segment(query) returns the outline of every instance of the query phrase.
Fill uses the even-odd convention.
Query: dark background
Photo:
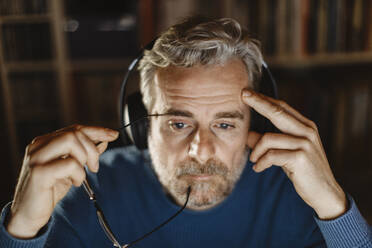
[[[317,123],[330,164],[337,179],[343,188],[354,197],[363,215],[372,224],[372,121],[372,0],[349,1],[345,0],[308,0],[304,1],[288,0],[230,0],[138,0],[115,1],[39,0],[1,0],[0,5],[0,84],[0,207],[9,202],[12,198],[26,145],[35,137],[74,123],[104,126],[114,128],[118,127],[117,106],[118,91],[127,66],[140,49],[164,29],[187,15],[200,14],[210,17],[232,17],[248,28],[252,36],[260,40],[265,58],[279,86],[279,97]],[[130,80],[135,81],[139,78],[135,74]],[[123,145],[116,141],[112,146]]]

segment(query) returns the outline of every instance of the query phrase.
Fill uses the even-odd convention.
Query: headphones
[[[121,85],[120,91],[119,104],[118,108],[119,112],[120,128],[121,136],[125,145],[129,140],[140,150],[147,149],[148,121],[148,117],[149,115],[142,101],[142,96],[139,91],[127,96],[127,88],[128,80],[132,72],[142,58],[145,50],[151,50],[156,41],[156,38],[142,49],[138,56],[130,63]],[[266,63],[262,60],[262,72],[261,81],[259,84],[259,89],[256,91],[273,98],[278,99],[277,86],[275,81]],[[251,122],[250,129],[260,133],[271,132],[279,132],[270,121],[259,114],[256,111],[252,110],[251,115]],[[135,123],[137,125],[131,125]]]

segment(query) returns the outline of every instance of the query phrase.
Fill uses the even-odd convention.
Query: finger
[[[80,131],[75,131],[76,135],[84,147],[87,152],[87,165],[89,169],[93,172],[98,172],[99,166],[98,161],[100,153],[99,153],[97,148],[93,142],[82,132]]]
[[[248,133],[247,144],[249,148],[254,148],[262,136],[262,134],[260,134],[254,131],[249,131]]]
[[[69,157],[65,159],[60,159],[54,160],[44,164],[40,164],[36,165],[33,169],[33,174],[37,177],[36,180],[43,183],[44,187],[50,188],[54,186],[58,180],[70,179],[73,184],[77,187],[81,185],[85,178],[86,174],[83,165],[79,163],[74,157]]]
[[[277,166],[284,167],[287,171],[291,172],[290,163],[295,160],[297,150],[295,151],[286,150],[280,149],[272,149],[268,151],[257,161],[257,162],[253,167],[253,169],[257,172],[261,172],[274,165]]]
[[[309,127],[295,118],[294,116],[287,112],[280,106],[263,98],[260,94],[248,90],[244,90],[242,99],[244,103],[255,109],[258,113],[262,115],[271,121],[277,128],[283,132],[295,135],[296,136],[303,136],[310,133],[314,130]]]
[[[87,160],[87,152],[84,147],[80,141],[76,136],[75,132],[70,132],[66,133],[61,133],[42,146],[41,148],[30,154],[30,165],[37,164],[42,164],[55,159],[59,158],[63,156],[66,157],[70,155],[76,159],[82,164],[86,164]]]
[[[49,133],[35,137],[28,146],[28,150],[31,154],[32,153],[34,152],[44,144],[51,140],[53,138],[57,136],[59,136],[63,133],[69,132],[70,131],[74,131],[82,125],[74,124],[54,131],[54,132]]]
[[[119,133],[118,131],[107,128],[95,126],[81,126],[77,129],[83,132],[86,136],[95,143],[102,142],[110,142],[116,140],[118,137]]]
[[[38,149],[44,144],[50,140],[52,138],[50,134],[46,134],[44,135],[38,136],[34,138],[28,146],[28,152],[31,153],[35,152]]]
[[[107,149],[108,143],[109,142],[104,142],[100,143],[100,144],[96,146],[99,153],[100,154],[101,154]]]
[[[80,130],[85,133],[85,135],[89,136],[96,144],[100,141],[105,141],[109,142],[115,140],[118,136],[118,131],[106,128],[100,127],[88,126],[84,126],[76,124],[70,126],[59,129],[51,133],[50,133],[40,136],[34,138],[29,145],[28,152],[32,153],[38,149],[43,145],[48,142],[53,138],[67,132],[78,130]],[[98,138],[95,130],[100,130],[102,131],[98,131]]]
[[[275,149],[296,150],[301,149],[308,150],[311,145],[309,141],[305,138],[296,137],[284,134],[272,133],[265,133],[257,143],[252,152],[249,159],[253,162],[257,161],[260,157],[264,155],[268,150]]]

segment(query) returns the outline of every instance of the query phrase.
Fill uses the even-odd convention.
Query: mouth
[[[210,179],[213,175],[209,174],[187,174],[183,176],[190,178],[194,180],[206,180]]]

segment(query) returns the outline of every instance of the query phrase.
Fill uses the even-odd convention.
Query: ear
[[[257,132],[253,131],[249,131],[248,133],[246,145],[250,148],[253,149],[262,136],[262,134],[260,134]]]

